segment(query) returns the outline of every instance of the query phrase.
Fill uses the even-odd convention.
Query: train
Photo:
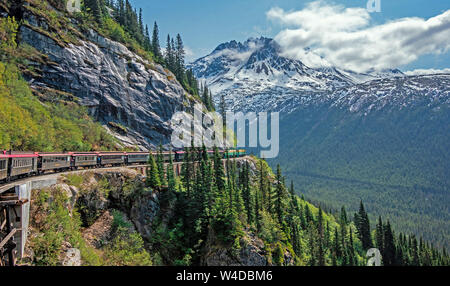
[[[56,153],[38,152],[0,151],[0,184],[10,182],[21,178],[40,175],[48,173],[53,173],[95,168],[124,166],[129,165],[138,165],[148,163],[150,152],[144,152],[69,152]],[[182,150],[178,151],[166,151],[162,152],[165,163],[171,160],[178,163],[183,161],[186,152]],[[246,156],[246,150],[241,149],[239,150],[219,150],[220,154],[222,158],[234,158]],[[208,154],[212,156],[213,150],[207,150]],[[198,152],[199,161],[202,153]],[[156,156],[157,152],[151,152]]]

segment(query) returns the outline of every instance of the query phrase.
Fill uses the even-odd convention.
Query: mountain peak
[[[286,102],[290,102],[301,97],[301,101],[311,98],[315,101],[325,100],[336,91],[350,88],[358,84],[383,79],[393,79],[405,76],[399,69],[389,69],[378,71],[374,69],[363,73],[359,73],[342,69],[330,65],[326,67],[314,68],[305,65],[302,61],[290,58],[284,56],[281,46],[273,39],[261,37],[259,38],[250,38],[243,42],[231,41],[221,44],[210,54],[193,62],[189,65],[198,79],[205,81],[216,97],[216,103],[221,95],[225,95],[228,106],[235,110],[258,110],[262,106],[268,110],[280,109]],[[296,108],[291,103],[289,108]]]
[[[253,86],[255,85],[261,88],[277,86],[282,87],[288,86],[296,90],[314,90],[334,89],[335,86],[339,87],[349,84],[349,80],[344,76],[337,72],[327,77],[325,76],[323,71],[311,69],[298,60],[290,59],[283,56],[281,47],[276,41],[270,38],[261,37],[259,38],[250,38],[243,42],[232,41],[221,44],[210,54],[197,60],[189,66],[197,77],[205,81],[211,88],[213,92],[218,93],[225,89],[230,88],[236,85],[240,86],[247,85]]]

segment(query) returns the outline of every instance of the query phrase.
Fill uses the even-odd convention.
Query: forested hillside
[[[351,158],[341,152],[331,153],[320,144],[327,144],[334,150],[357,149],[369,143],[363,141],[343,146],[332,145],[357,129],[350,125],[339,136],[329,130],[340,126],[308,126],[300,125],[295,118],[286,127],[299,134],[308,134],[301,140],[285,141],[291,150],[280,157],[281,163],[274,173],[266,161],[253,157],[242,160],[227,160],[224,168],[217,149],[212,157],[205,149],[187,149],[180,178],[174,176],[172,162],[165,169],[161,152],[149,162],[150,168],[146,178],[135,175],[128,177],[122,174],[90,174],[70,176],[52,189],[33,194],[33,229],[30,237],[32,252],[27,263],[34,265],[61,265],[60,254],[68,248],[79,248],[84,265],[363,265],[367,265],[366,250],[375,246],[381,250],[384,265],[449,265],[445,244],[448,218],[437,218],[442,208],[447,215],[447,201],[440,188],[448,184],[448,170],[432,164],[447,158],[431,156],[425,162],[428,172],[441,174],[436,180],[429,180],[413,166],[403,167],[393,176],[382,171],[385,165],[377,160],[379,152],[366,153],[376,170],[366,173],[360,167],[367,164],[360,160],[350,167]],[[123,138],[131,134],[147,147],[152,147],[171,135],[167,123],[175,111],[188,110],[196,103],[202,102],[207,110],[215,110],[209,87],[202,86],[184,64],[184,49],[181,35],[168,36],[164,53],[160,48],[158,27],[155,22],[151,34],[139,12],[126,1],[84,0],[81,12],[70,14],[65,10],[65,1],[51,0],[0,0],[0,149],[45,151],[106,150],[136,149],[143,146],[123,145]],[[348,175],[352,183],[370,187],[356,189],[354,196],[329,191],[330,185],[340,186],[342,174]],[[422,227],[410,210],[421,213],[421,206],[408,200],[410,196],[420,196],[429,232],[420,232],[413,227]],[[104,240],[96,237],[93,228],[102,223],[110,224],[111,230]],[[449,114],[438,110],[434,127],[447,132],[448,126],[439,126],[440,119]],[[382,198],[390,200],[392,204],[381,210],[376,209],[374,202]],[[302,148],[305,156],[300,158],[300,165],[291,164],[294,152]],[[447,150],[448,140],[443,143],[439,139],[429,147]],[[428,240],[436,241],[439,249],[411,233],[421,233]],[[394,148],[390,154],[408,160],[405,154]],[[374,197],[368,193],[375,188],[387,191]],[[329,140],[318,139],[313,133],[329,134]],[[340,189],[354,191],[353,186],[346,181]],[[401,189],[412,191],[391,197],[391,193]],[[350,205],[356,213],[350,215],[342,205]],[[390,125],[375,126],[374,137],[378,129],[390,129]],[[281,169],[296,183],[286,182]],[[404,219],[405,225],[390,224]],[[310,201],[296,195],[304,193]],[[399,132],[407,138],[416,136]],[[370,216],[380,212],[383,217]],[[367,202],[368,213],[362,201]],[[399,148],[411,148],[400,144]]]
[[[120,148],[114,138],[110,135],[97,123],[89,117],[86,109],[78,105],[72,95],[53,90],[44,90],[43,94],[36,92],[34,95],[28,84],[22,77],[20,67],[26,67],[29,62],[28,57],[38,61],[46,60],[45,57],[29,46],[16,44],[16,37],[18,25],[14,18],[0,18],[0,149],[31,150],[51,151],[56,150],[81,150],[85,151],[99,149],[113,149]]]
[[[280,163],[285,169],[286,173],[309,199],[322,202],[328,206],[338,210],[342,204],[353,210],[357,209],[361,199],[367,203],[367,207],[373,215],[371,219],[374,224],[378,214],[389,218],[397,230],[422,236],[437,245],[447,247],[450,240],[449,233],[449,167],[449,112],[448,105],[439,105],[433,109],[425,102],[406,108],[393,107],[371,112],[365,116],[325,105],[316,107],[302,108],[282,119],[281,125],[280,155],[273,164]],[[291,160],[295,156],[299,160]]]
[[[104,99],[122,91],[99,88],[95,81],[109,85],[111,80],[117,83],[118,79],[109,77],[122,77],[134,90],[130,91],[124,90],[124,94],[134,93],[142,99],[151,96],[150,91],[138,89],[140,82],[135,83],[133,73],[138,74],[142,81],[146,80],[142,74],[140,64],[145,69],[166,77],[164,84],[176,92],[171,93],[154,91],[160,97],[166,96],[166,101],[172,102],[173,106],[150,107],[164,109],[157,111],[163,115],[169,116],[172,109],[178,108],[170,97],[181,96],[179,106],[183,104],[187,107],[196,102],[204,101],[207,108],[212,110],[211,95],[207,88],[199,85],[192,73],[184,68],[184,52],[183,43],[180,34],[173,38],[169,37],[164,57],[159,45],[158,27],[155,22],[152,35],[143,24],[142,12],[138,14],[128,1],[114,1],[114,5],[108,1],[82,1],[82,11],[71,14],[66,11],[65,1],[49,1],[37,0],[15,1],[1,0],[0,5],[0,35],[1,41],[0,52],[2,86],[2,99],[5,103],[1,108],[3,118],[1,127],[0,149],[52,151],[77,150],[102,150],[149,148],[153,138],[145,140],[140,133],[149,132],[137,126],[136,122],[150,121],[150,118],[136,118],[137,113],[127,114],[123,111],[118,111],[116,106],[108,106]],[[120,68],[119,63],[111,69],[111,75],[104,71],[110,64],[100,70],[93,61],[100,60],[104,62],[111,59],[96,59],[100,56],[88,49],[89,55],[79,55],[82,64],[73,62],[65,63],[55,55],[59,53],[80,53],[80,48],[85,48],[94,33],[106,38],[102,43],[95,43],[98,49],[105,49],[105,41],[112,40],[109,49],[121,49],[122,43],[128,50],[126,55],[121,51],[111,53],[117,61],[126,57],[125,70],[113,73]],[[141,142],[134,140],[123,143],[122,136],[138,137]],[[168,131],[158,126],[159,137],[167,137]],[[73,69],[73,73],[63,74],[69,70],[65,65]],[[104,104],[99,108],[94,106],[95,102]],[[155,145],[164,140],[154,138]],[[93,99],[93,95],[99,91],[103,92]],[[156,76],[151,76],[148,81],[154,80]],[[158,88],[164,88],[158,81]],[[140,58],[131,60],[130,56]],[[92,96],[87,101],[86,95]],[[115,118],[114,113],[121,113]],[[80,84],[85,80],[87,85]],[[67,59],[67,54],[61,57]],[[165,123],[155,122],[161,125]]]
[[[307,198],[338,210],[342,204],[354,211],[358,209],[360,198],[367,202],[373,224],[379,214],[388,217],[397,230],[419,235],[439,246],[449,246],[450,240],[449,208],[450,114],[450,77],[448,73],[439,74],[407,75],[396,69],[381,70],[371,69],[364,72],[349,71],[339,65],[323,67],[311,66],[307,58],[286,55],[284,36],[273,39],[262,37],[249,39],[243,42],[231,41],[220,44],[209,54],[196,60],[191,65],[195,75],[206,81],[217,95],[215,103],[225,103],[233,112],[280,112],[280,147],[279,157],[268,162],[274,169],[278,162]],[[298,55],[311,53],[310,48],[298,47]],[[319,20],[300,21],[314,24]],[[325,61],[332,60],[324,56]],[[293,19],[299,15],[292,14]]]
[[[448,253],[436,249],[421,239],[394,231],[389,221],[378,220],[376,225],[370,225],[363,203],[355,214],[347,213],[344,207],[336,214],[331,214],[295,195],[296,190],[292,183],[287,186],[279,166],[274,174],[264,160],[251,157],[226,160],[224,165],[217,149],[212,156],[204,149],[189,149],[183,162],[181,178],[174,177],[172,161],[164,168],[162,150],[149,161],[150,168],[144,183],[141,177],[122,171],[121,175],[111,172],[70,176],[65,181],[35,198],[35,214],[39,218],[34,226],[32,245],[35,255],[31,263],[42,265],[59,265],[58,254],[64,249],[62,241],[69,240],[72,246],[80,248],[82,264],[91,265],[229,265],[263,266],[268,265],[302,265],[307,266],[340,265],[367,265],[366,251],[374,246],[381,250],[383,265],[449,265]],[[91,233],[100,227],[110,231],[100,237],[92,237]]]

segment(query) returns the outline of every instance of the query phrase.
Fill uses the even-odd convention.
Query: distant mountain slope
[[[216,95],[216,101],[224,93],[229,109],[236,111],[280,111],[280,156],[270,162],[273,167],[278,162],[284,167],[288,178],[293,180],[309,198],[336,208],[345,205],[355,210],[361,198],[366,202],[374,220],[378,214],[385,216],[400,230],[421,235],[442,246],[450,247],[450,226],[449,222],[450,188],[450,74],[414,76],[406,76],[398,70],[376,71],[357,73],[336,68],[312,69],[300,62],[282,57],[278,46],[270,39],[261,38],[249,40],[243,43],[231,42],[220,45],[211,54],[196,61],[191,66],[195,74],[206,81]]]
[[[434,76],[419,76],[377,80],[340,89],[308,104],[295,101],[296,111],[283,116],[280,125],[280,156],[271,164],[280,163],[285,166],[288,177],[301,187],[307,196],[337,208],[342,204],[356,208],[360,199],[364,200],[373,214],[382,215],[390,219],[399,230],[419,234],[439,245],[448,247],[450,242],[449,206],[450,202],[450,152],[450,75],[436,75]]]
[[[404,75],[398,70],[365,73],[364,74],[341,70],[336,68],[311,68],[305,65],[300,61],[283,57],[281,47],[272,39],[262,37],[258,39],[251,38],[243,43],[233,41],[219,45],[212,53],[197,60],[188,66],[200,80],[204,80],[216,96],[216,103],[220,95],[224,94],[228,107],[232,110],[252,111],[265,110],[283,110],[291,113],[296,106],[287,106],[285,102],[289,102],[300,96],[315,98],[326,92],[332,92],[338,89],[348,87],[358,83],[387,77]]]
[[[450,247],[450,218],[449,214],[450,196],[450,152],[450,111],[448,103],[430,108],[427,101],[411,107],[394,110],[386,107],[379,110],[374,110],[365,116],[327,104],[301,108],[281,120],[280,141],[280,156],[270,162],[273,167],[277,162],[284,166],[287,178],[292,179],[307,197],[336,208],[343,204],[354,210],[358,207],[359,199],[365,200],[374,222],[378,214],[391,220],[398,230],[415,233],[441,246]]]

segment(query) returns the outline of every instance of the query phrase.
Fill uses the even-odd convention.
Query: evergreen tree
[[[160,144],[158,149],[157,156],[157,165],[159,176],[160,184],[162,185],[166,185],[165,171],[164,166],[164,161],[163,148],[161,144]]]
[[[221,155],[220,154],[219,150],[216,146],[214,149],[214,168],[215,182],[217,186],[217,187],[220,191],[224,191],[225,189],[225,182],[224,177],[225,177],[223,164]]]
[[[308,241],[310,257],[309,262],[309,266],[316,266],[317,258],[318,254],[316,241],[316,237],[318,236],[316,232],[317,230],[311,222],[308,227],[308,231],[309,237]]]
[[[313,214],[312,213],[310,209],[308,204],[305,204],[305,215],[306,223],[313,222],[314,220]]]
[[[292,180],[291,179],[290,192],[290,197],[292,204],[293,210],[295,215],[300,215],[300,211],[299,204],[297,198],[297,196],[295,194],[294,184]]]
[[[144,46],[145,50],[150,51],[151,49],[151,45],[148,26],[147,24],[145,27],[145,39]]]
[[[376,246],[380,251],[382,254],[384,251],[384,232],[382,220],[380,215],[377,223],[375,233],[376,239]]]
[[[346,248],[347,227],[347,223],[348,223],[346,211],[344,206],[342,206],[341,210],[339,224],[340,222],[341,230],[341,246],[344,248]]]
[[[350,234],[348,250],[349,252],[349,265],[351,266],[355,266],[356,262],[355,253],[353,237],[353,232],[351,228],[350,229],[349,234]]]
[[[242,192],[245,208],[247,215],[247,220],[250,225],[252,224],[253,218],[253,212],[251,202],[250,184],[249,165],[248,161],[245,161],[245,162],[243,166],[242,178],[243,176]]]
[[[395,263],[395,256],[396,252],[395,247],[393,234],[391,228],[389,221],[388,220],[386,224],[384,227],[384,239],[383,237],[384,245],[384,250],[382,254],[384,266],[388,266],[396,264]]]
[[[169,163],[167,166],[167,170],[166,174],[167,174],[168,187],[169,191],[173,191],[173,193],[176,189],[176,182],[174,172],[174,168],[172,156],[172,155],[169,156]],[[172,154],[172,151],[169,153]]]
[[[347,225],[348,221],[347,214],[344,206],[342,206],[341,210],[340,219],[340,223],[346,225]]]
[[[365,211],[364,206],[362,201],[360,201],[360,206],[359,211],[357,215],[355,215],[356,220],[355,223],[357,227],[358,233],[364,249],[368,249],[372,247],[372,240],[370,230],[370,224],[367,213]]]
[[[161,58],[161,54],[159,38],[159,29],[157,24],[155,20],[153,30],[152,39],[151,43],[152,51],[156,59],[157,59]]]
[[[279,223],[282,224],[283,222],[283,203],[284,191],[284,187],[282,183],[281,173],[281,169],[279,164],[277,165],[276,178],[277,182],[276,191],[276,204],[275,202],[277,216]]]
[[[325,264],[325,259],[323,243],[324,232],[323,227],[323,212],[321,207],[319,204],[318,218],[317,222],[318,238],[318,256],[319,266],[324,266]]]
[[[144,35],[144,29],[143,18],[142,14],[143,12],[141,7],[139,10],[139,30],[142,35]]]
[[[334,240],[334,253],[336,258],[340,258],[341,256],[341,247],[340,243],[339,232],[337,226],[335,228],[334,235],[335,233]]]
[[[202,85],[201,90],[201,97],[202,101],[206,107],[208,111],[214,111],[214,105],[212,99],[212,94],[211,92],[206,85]],[[190,75],[192,73],[191,69],[188,74]],[[192,78],[191,81],[193,81]],[[189,77],[188,78],[189,80]]]
[[[303,204],[300,204],[300,212],[299,216],[300,220],[300,225],[303,230],[306,229],[306,220],[303,209]]]
[[[103,9],[102,4],[100,0],[84,0],[84,4],[85,10],[91,14],[93,16],[97,23],[101,23],[102,17],[102,11]]]
[[[177,51],[174,38],[171,38],[172,56],[172,66],[171,64],[172,69],[171,70],[177,78],[177,59],[176,55]]]
[[[149,167],[147,173],[147,179],[146,181],[148,186],[152,188],[159,188],[161,185],[160,178],[157,165],[155,161],[154,155],[150,151],[148,166],[149,164]]]
[[[257,192],[255,195],[255,218],[257,230],[259,232],[261,231],[262,227],[261,223],[262,219],[261,210],[261,206],[260,202],[259,195]]]
[[[193,165],[191,161],[191,151],[187,148],[185,148],[182,166],[182,174],[181,174],[183,185],[186,191],[188,198],[192,197],[191,196],[192,184],[192,180],[194,176],[193,171]]]
[[[174,46],[173,39],[170,38],[170,35],[167,36],[167,41],[165,55],[165,59],[168,69],[174,73],[175,71],[175,63],[174,50]]]
[[[118,6],[117,19],[118,23],[122,25],[122,26],[125,25],[125,7],[124,0],[118,0]]]
[[[182,83],[183,83],[184,76],[185,60],[185,54],[183,42],[179,33],[176,37],[175,56],[175,73],[177,77],[178,80]]]

